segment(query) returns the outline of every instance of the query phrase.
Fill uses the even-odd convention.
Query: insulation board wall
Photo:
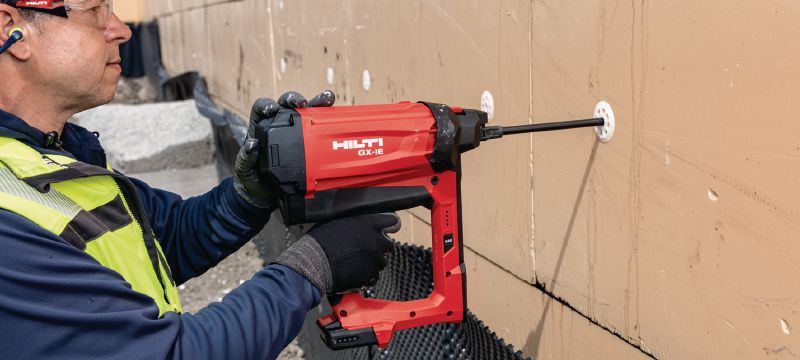
[[[616,112],[617,133],[608,144],[598,143],[590,129],[510,137],[487,143],[464,156],[463,207],[470,308],[495,331],[526,354],[541,359],[792,359],[800,357],[800,124],[794,119],[800,87],[800,48],[794,45],[800,26],[800,3],[789,1],[695,1],[411,0],[403,1],[373,0],[305,1],[293,0],[143,0],[143,19],[157,18],[161,27],[163,60],[172,75],[195,69],[206,75],[215,100],[245,116],[254,99],[296,89],[309,96],[326,88],[337,92],[339,105],[425,100],[479,109],[484,92],[493,95],[493,125],[510,125],[590,117],[597,101],[608,101]],[[422,208],[404,212],[400,240],[429,245],[429,219]]]
[[[141,21],[141,12],[142,2],[139,0],[115,0],[113,3],[115,13],[123,22],[128,23],[137,23]]]

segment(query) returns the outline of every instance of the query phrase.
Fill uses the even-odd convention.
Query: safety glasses
[[[113,16],[113,0],[65,0],[64,6],[69,20],[78,22],[101,29],[105,29]]]
[[[56,0],[19,0],[15,3],[17,8],[27,9],[67,18],[74,21],[97,28],[103,29],[107,27],[113,15],[113,0],[68,0],[64,1]]]

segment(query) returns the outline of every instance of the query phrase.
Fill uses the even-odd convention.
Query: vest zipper
[[[161,274],[160,255],[155,244],[155,240],[152,229],[143,206],[139,197],[136,193],[135,187],[131,181],[126,177],[114,172],[109,173],[115,179],[115,183],[122,193],[123,197],[130,200],[128,203],[132,208],[132,212],[135,220],[139,222],[146,247],[158,279],[163,291],[164,298],[168,305],[173,305],[169,298],[167,286]]]

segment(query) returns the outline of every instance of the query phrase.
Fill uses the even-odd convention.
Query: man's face
[[[48,94],[48,98],[60,102],[63,107],[80,111],[107,103],[113,98],[116,85],[121,73],[119,49],[119,45],[129,40],[131,36],[130,29],[108,10],[108,0],[67,0],[69,18],[53,16],[41,25],[32,46],[31,64],[34,68],[32,75]]]

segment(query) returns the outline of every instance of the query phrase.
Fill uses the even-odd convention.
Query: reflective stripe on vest
[[[104,266],[117,272],[131,285],[132,289],[150,297],[157,303],[161,316],[166,312],[182,312],[177,289],[159,243],[153,234],[140,200],[132,183],[126,177],[106,169],[75,161],[69,157],[54,155],[44,155],[14,139],[0,137],[0,207],[24,217],[87,253]]]

